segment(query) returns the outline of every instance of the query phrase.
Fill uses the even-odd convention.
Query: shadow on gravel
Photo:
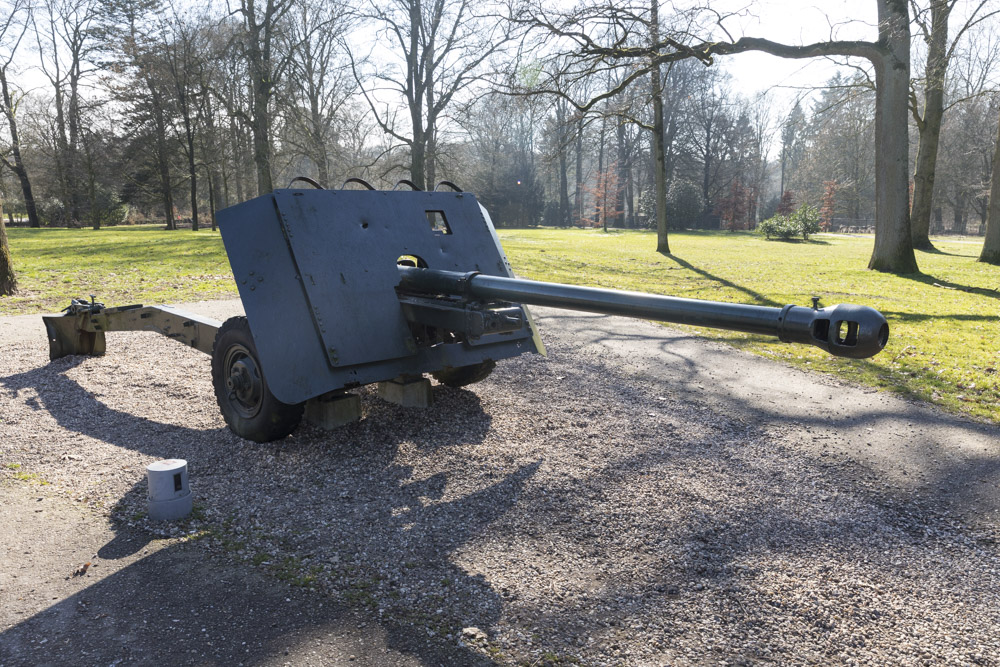
[[[26,404],[35,410],[48,412],[60,426],[71,431],[105,441],[124,448],[163,458],[178,456],[175,442],[188,441],[197,438],[217,436],[226,429],[198,430],[179,425],[156,422],[108,407],[77,382],[66,376],[66,372],[93,357],[69,356],[19,374],[0,377],[0,386],[16,395],[23,390],[33,390],[38,396],[27,399]],[[170,439],[156,437],[170,432]],[[138,432],[144,437],[136,437]]]
[[[732,396],[722,401],[699,388],[700,398],[678,397],[678,388],[698,381],[681,375],[648,377],[641,391],[617,389],[629,385],[619,374],[618,360],[589,356],[573,362],[584,376],[609,378],[599,390],[637,413],[662,414],[660,430],[652,431],[637,414],[621,429],[629,433],[629,454],[615,457],[574,485],[547,488],[547,494],[524,499],[554,562],[572,562],[578,572],[592,566],[600,574],[588,582],[556,568],[558,604],[544,598],[521,606],[516,613],[524,632],[529,627],[543,637],[569,638],[552,651],[569,654],[592,641],[615,649],[621,638],[640,633],[658,636],[656,647],[667,653],[672,641],[690,644],[692,618],[702,627],[726,627],[727,638],[705,648],[702,657],[782,664],[803,661],[802,653],[758,654],[754,649],[781,635],[792,617],[801,647],[837,645],[850,653],[866,646],[858,637],[890,632],[918,621],[910,610],[891,604],[900,589],[919,597],[941,582],[927,583],[920,579],[951,576],[940,559],[943,551],[974,560],[979,548],[994,552],[994,542],[977,543],[955,528],[942,505],[959,501],[975,473],[1000,477],[1000,460],[983,455],[946,467],[920,485],[921,500],[898,493],[859,463],[830,460],[767,438],[766,426],[788,419]],[[691,437],[671,425],[689,410],[665,412],[657,405],[657,394],[672,395],[687,408],[711,413],[710,428]],[[889,415],[872,410],[855,418],[878,429],[888,419],[933,421],[934,417],[914,409],[913,414]],[[845,421],[829,417],[795,420],[796,427],[812,424],[815,432],[841,429]],[[980,435],[996,434],[995,428],[954,418],[955,428]],[[986,583],[987,596],[962,598],[993,615],[993,592]],[[974,576],[996,579],[991,560],[984,555]],[[929,456],[934,442],[915,440],[912,448]],[[879,581],[885,588],[854,587],[854,581]],[[847,626],[851,633],[835,639],[832,631]],[[817,654],[817,662],[829,662],[833,653]],[[643,489],[641,498],[631,496],[628,489]],[[574,525],[588,525],[586,532],[575,531]],[[762,455],[761,446],[776,451]]]
[[[370,472],[360,508],[351,508],[357,500],[322,497],[329,511],[314,519],[339,524],[332,531],[340,544],[310,544],[310,551],[317,555],[311,564],[338,563],[330,580],[337,595],[325,595],[308,589],[311,584],[288,585],[318,574],[303,564],[288,565],[298,558],[269,553],[273,561],[232,563],[227,557],[209,559],[202,545],[182,544],[161,549],[0,634],[0,665],[79,664],[196,664],[217,665],[310,664],[411,665],[493,665],[473,650],[428,633],[428,623],[461,624],[461,619],[435,618],[421,601],[409,608],[377,616],[372,596],[378,586],[399,587],[399,581],[379,577],[390,566],[411,568],[413,580],[427,578],[427,588],[417,592],[439,606],[446,588],[458,597],[476,596],[478,609],[484,605],[492,611],[475,619],[486,628],[498,622],[500,599],[481,576],[469,574],[450,563],[449,554],[480,533],[510,509],[524,484],[537,472],[539,462],[521,467],[492,486],[450,502],[426,505],[426,500],[441,499],[447,479],[442,473],[417,482],[399,483],[399,466]],[[153,539],[147,531],[120,527],[115,538],[100,548],[98,557],[109,560],[125,558],[148,546]],[[253,549],[240,533],[208,527],[224,551]],[[313,537],[318,525],[296,517],[289,524]],[[254,513],[251,521],[267,523],[280,519],[265,512]],[[146,485],[140,482],[126,495],[143,496]],[[368,494],[395,488],[391,498]],[[296,554],[296,545],[284,541],[284,548]],[[464,517],[463,522],[442,521],[449,516]],[[403,556],[405,564],[385,560]]]
[[[595,316],[585,343],[589,345],[615,345],[626,342],[647,340],[656,344],[658,353],[676,361],[676,366],[652,367],[641,361],[636,362],[647,383],[653,382],[675,397],[694,403],[709,404],[717,411],[756,425],[793,426],[800,432],[806,428],[813,434],[840,439],[862,453],[877,439],[884,449],[895,447],[907,465],[931,464],[937,473],[911,482],[908,493],[915,493],[935,503],[956,508],[974,502],[985,509],[1000,512],[1000,496],[993,491],[1000,483],[1000,458],[994,444],[1000,439],[1000,426],[977,421],[915,402],[906,402],[902,410],[859,408],[841,409],[836,395],[842,390],[836,385],[821,388],[822,398],[796,396],[792,391],[776,391],[768,395],[766,386],[755,389],[760,399],[752,402],[725,389],[711,386],[713,378],[727,376],[732,359],[728,350],[718,352],[702,349],[698,360],[685,356],[676,343],[695,338],[666,332],[663,337],[624,334]],[[852,363],[873,364],[868,360],[852,360]],[[546,321],[559,319],[547,316]]]
[[[967,548],[948,535],[935,544],[922,531],[934,527],[932,512],[890,497],[887,481],[866,485],[855,478],[861,464],[836,464],[780,442],[767,442],[768,427],[782,423],[860,440],[868,427],[898,440],[908,455],[932,457],[933,439],[894,431],[900,424],[933,425],[952,418],[921,409],[889,414],[874,409],[838,414],[823,387],[816,398],[825,408],[796,411],[788,398],[744,399],[725,389],[731,355],[687,357],[676,337],[618,333],[595,316],[573,346],[553,346],[550,360],[510,362],[522,375],[497,375],[478,389],[485,396],[491,381],[520,385],[531,372],[586,390],[559,415],[529,383],[508,408],[524,411],[518,427],[541,432],[554,419],[550,437],[570,440],[551,464],[505,456],[501,446],[480,447],[493,424],[475,392],[436,388],[434,408],[411,412],[364,394],[365,420],[330,433],[306,426],[284,441],[266,447],[242,441],[225,431],[155,425],[196,441],[156,455],[200,456],[192,466],[192,487],[223,549],[244,559],[236,568],[226,558],[205,560],[205,548],[171,546],[0,634],[0,654],[50,656],[43,649],[103,651],[97,663],[132,657],[145,640],[148,654],[181,664],[264,664],[308,661],[308,645],[327,652],[364,638],[423,664],[479,664],[479,654],[439,635],[470,625],[538,637],[561,656],[584,650],[610,658],[619,643],[655,641],[667,656],[672,643],[690,642],[696,625],[734,630],[714,644],[721,658],[739,654],[751,661],[792,662],[801,654],[755,655],[757,637],[769,642],[793,622],[813,647],[829,644],[831,627],[818,598],[846,586],[857,599],[855,625],[862,631],[911,624],[914,616],[893,597],[901,585],[935,593],[914,575],[902,580],[893,562],[899,552],[931,563],[937,546]],[[6,388],[33,388],[61,425],[135,449],[134,432],[151,423],[112,410],[104,415],[132,422],[128,429],[108,435],[58,403],[58,391],[87,392],[56,370],[41,369],[1,380]],[[980,455],[940,468],[939,476],[919,482],[936,503],[961,494],[976,466],[1000,475],[1000,465]],[[148,537],[126,528],[101,550],[119,559]],[[837,581],[828,563],[866,579],[875,572],[886,585],[878,592]],[[335,595],[323,596],[279,582],[281,574],[315,576]],[[649,340],[655,355],[635,358],[591,347],[618,345]],[[127,518],[143,508],[144,484],[138,483],[122,498],[116,511]],[[955,432],[986,439],[997,429],[954,418]],[[515,575],[533,582],[504,581],[504,560],[520,561]],[[393,664],[391,657],[349,649],[374,664]],[[590,396],[601,396],[605,413],[587,411]],[[470,561],[498,582],[456,564]],[[315,663],[334,663],[337,653],[319,653]],[[721,379],[717,387],[703,371],[707,367]],[[988,582],[991,570],[969,571]],[[463,561],[463,546],[479,552]],[[94,635],[78,636],[89,621]],[[45,647],[29,644],[51,634]],[[84,403],[107,411],[96,398]]]
[[[381,626],[369,614],[356,612],[320,594],[293,588],[248,568],[227,567],[205,558],[204,550],[191,544],[164,548],[65,599],[0,634],[0,664],[10,667],[45,665],[191,665],[358,664],[362,665],[485,664],[476,654],[445,642],[430,643],[423,629]]]
[[[481,575],[469,573],[451,563],[450,555],[509,512],[541,462],[488,471],[477,491],[446,499],[449,472],[416,479],[413,467],[397,463],[402,445],[423,455],[448,457],[450,444],[474,445],[483,441],[492,423],[474,392],[437,387],[433,409],[412,411],[379,400],[371,390],[363,393],[364,420],[330,433],[304,423],[289,439],[263,445],[242,440],[226,429],[198,429],[152,421],[107,406],[66,373],[87,358],[73,357],[0,379],[0,388],[15,393],[31,390],[25,399],[33,409],[48,412],[62,428],[153,457],[188,458],[196,507],[211,517],[191,526],[208,531],[207,549],[223,555],[206,560],[206,548],[190,545],[167,547],[0,634],[0,664],[115,664],[116,659],[141,664],[273,664],[294,642],[369,641],[350,650],[330,649],[322,664],[356,655],[355,664],[487,664],[476,651],[458,646],[458,630],[471,623],[490,628],[500,617],[501,599]],[[154,535],[127,525],[139,522],[145,509],[146,482],[143,477],[115,504],[116,536],[97,550],[99,559],[121,560],[149,547]],[[375,600],[398,600],[378,616]],[[459,612],[443,599],[473,601]],[[370,640],[390,653],[373,658]],[[298,472],[309,467],[311,481],[304,485]],[[365,626],[352,625],[356,616],[368,619]],[[331,594],[309,593],[309,585]],[[301,653],[293,664],[309,662]]]

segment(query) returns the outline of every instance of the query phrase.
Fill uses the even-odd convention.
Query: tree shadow
[[[995,299],[1000,299],[1000,288],[989,289],[969,286],[955,283],[920,272],[922,273],[902,274],[896,274],[900,277],[928,285],[945,289],[955,290]]]
[[[766,241],[784,243],[794,245],[800,244],[807,245],[813,245],[828,246],[832,244],[828,241],[815,238],[804,239],[798,238],[782,238],[774,237],[776,238],[765,239]]]
[[[223,425],[208,429],[195,429],[176,423],[160,422],[110,407],[65,373],[96,358],[73,354],[18,374],[0,377],[0,389],[6,389],[16,396],[25,390],[33,394],[24,400],[31,409],[48,413],[62,428],[127,449],[162,458],[184,458],[188,451],[201,451],[208,442],[245,443],[254,448],[291,451],[304,446],[316,447],[316,439],[326,432],[303,422],[292,436],[277,442],[261,444],[242,440]],[[404,440],[414,441],[421,448],[435,448],[448,441],[438,433],[432,433],[421,420],[406,419],[414,412],[375,398],[375,392],[369,389],[365,398],[365,420],[345,426],[337,431],[348,438],[361,436],[373,438],[372,431],[378,431],[381,442],[394,447]],[[436,387],[435,394],[439,401],[426,413],[433,418],[445,413],[469,417],[462,435],[480,441],[488,431],[490,420],[483,412],[479,397],[474,392]],[[134,437],[138,430],[150,436],[169,432],[170,437]],[[310,440],[296,437],[304,433],[312,434]],[[383,424],[393,424],[396,428],[386,429]]]
[[[930,320],[950,320],[976,322],[978,321],[987,322],[995,322],[997,318],[993,315],[986,314],[980,315],[965,313],[937,313],[933,314],[923,313],[917,313],[887,310],[879,310],[890,322],[890,327],[893,320],[897,320],[905,322],[918,322]]]
[[[273,449],[234,441],[191,482],[202,503],[225,518],[225,539],[252,555],[312,554],[307,566],[331,566],[331,580],[353,614],[386,634],[389,647],[432,664],[478,664],[479,654],[428,638],[426,620],[440,604],[448,627],[499,622],[565,657],[588,645],[610,661],[617,644],[680,641],[708,655],[754,657],[755,646],[852,648],[831,633],[821,607],[869,614],[850,621],[864,635],[912,628],[923,607],[903,605],[944,552],[968,551],[966,537],[928,508],[976,501],[970,481],[980,476],[991,489],[1000,478],[995,451],[951,462],[907,492],[893,492],[874,466],[830,461],[774,434],[786,426],[852,442],[869,428],[913,457],[933,460],[945,446],[922,426],[947,424],[958,435],[995,442],[998,430],[917,406],[894,412],[875,408],[842,414],[838,387],[824,387],[813,404],[781,387],[760,386],[766,400],[754,401],[726,390],[722,379],[734,366],[732,352],[694,356],[676,343],[690,337],[658,336],[640,323],[619,331],[606,316],[586,316],[583,340],[550,344],[550,360],[513,359],[477,391],[489,391],[489,382],[522,383],[528,371],[574,374],[559,381],[587,383],[577,403],[554,407],[542,391],[505,392],[531,429],[542,429],[542,416],[562,416],[564,427],[550,436],[573,440],[541,470],[541,461],[515,463],[516,458],[483,451],[483,459],[454,456],[422,471],[399,457],[401,443],[445,456],[477,408],[461,389],[438,392],[440,411],[413,412],[365,399],[366,420],[330,435],[311,429]],[[49,647],[73,644],[77,620],[94,622],[92,645],[103,663],[135,656],[131,643],[146,634],[151,647],[178,662],[191,662],[191,649],[215,664],[271,664],[288,645],[323,640],[357,618],[326,598],[272,586],[274,580],[206,564],[203,575],[189,564],[204,552],[172,546],[98,585],[91,600],[81,592],[0,635],[0,656],[57,659],[28,642],[55,628]],[[299,510],[292,516],[263,502],[248,513],[236,483],[253,485],[260,498],[290,496]],[[506,591],[496,580],[506,574],[501,556],[528,561],[511,576],[531,576],[532,583]],[[620,351],[627,342],[651,345],[643,358],[593,352],[592,343]],[[474,549],[489,580],[462,567],[462,550]],[[692,628],[710,626],[712,636],[728,638],[720,649],[701,644]],[[142,505],[141,481],[120,501],[123,513]],[[902,572],[893,562],[900,551],[928,568]],[[220,633],[201,638],[202,618],[220,615]],[[458,477],[481,480],[472,493],[449,493]],[[603,401],[583,427],[578,412],[594,396]],[[965,579],[992,581],[989,570],[958,569]],[[799,574],[797,566],[819,561],[831,569]],[[854,585],[853,578],[881,582],[876,594]],[[316,485],[304,488],[297,472],[309,467]],[[633,664],[668,664],[678,660],[665,652],[663,659],[635,660]],[[777,652],[768,662],[795,662],[801,655]],[[874,541],[882,548],[871,562],[859,562]],[[971,597],[962,624],[984,607]],[[171,577],[190,576],[191,580],[170,590]],[[121,592],[136,596],[136,607],[122,604]],[[679,423],[696,412],[702,414],[691,428]],[[172,632],[165,619],[178,619],[182,632]],[[797,644],[770,640],[796,633]],[[376,610],[399,594],[382,617]],[[281,536],[260,535],[281,525]],[[104,546],[118,554],[117,537]]]
[[[184,544],[158,549],[115,573],[63,599],[0,633],[0,663],[7,665],[76,664],[166,664],[233,665],[313,664],[407,665],[415,664],[493,664],[455,642],[429,641],[424,629],[382,620],[367,609],[358,609],[323,594],[295,587],[248,567],[234,567],[217,558],[208,558],[200,544]]]
[[[983,444],[996,441],[998,429],[916,406],[899,413],[874,409],[842,416],[833,389],[827,412],[786,414],[781,405],[722,396],[689,370],[693,360],[659,374],[639,369],[645,391],[624,380],[619,359],[589,363],[585,376],[610,378],[596,390],[640,415],[662,411],[674,416],[686,413],[656,401],[656,394],[668,395],[694,410],[710,411],[713,429],[699,438],[682,438],[678,432],[651,431],[638,416],[630,427],[616,424],[614,429],[628,432],[632,453],[621,458],[608,453],[605,464],[572,485],[550,486],[525,500],[538,513],[531,522],[541,528],[539,543],[555,545],[552,561],[573,563],[577,571],[599,571],[596,584],[552,568],[559,605],[547,599],[526,602],[517,613],[539,635],[556,638],[551,652],[568,654],[588,641],[615,646],[618,637],[653,622],[664,645],[674,637],[690,642],[690,627],[716,626],[727,639],[723,647],[704,645],[695,650],[720,652],[719,659],[741,656],[756,661],[758,646],[788,647],[771,639],[793,631],[805,641],[798,647],[835,645],[850,651],[850,636],[911,626],[919,613],[892,608],[899,589],[911,594],[920,573],[935,569],[943,550],[968,550],[970,524],[957,520],[969,507],[1000,511],[994,490],[1000,478],[998,450],[952,461],[907,488],[893,488],[878,467],[837,459],[767,436],[772,429],[790,425],[800,432],[857,442],[867,430],[895,436],[907,457],[930,461],[946,457],[949,445],[921,427],[947,425],[959,439],[968,436]],[[849,619],[850,634],[834,639],[824,609],[858,609],[859,617]],[[885,590],[844,595],[843,582],[854,577],[884,582]],[[995,581],[992,556],[982,557],[974,574]],[[802,654],[778,652],[766,661],[793,662]],[[666,651],[661,660],[645,656],[636,664],[667,664],[674,661]],[[633,551],[619,552],[621,564],[604,551],[626,543]],[[765,456],[752,442],[767,443],[778,455]],[[797,562],[814,564],[804,575],[793,574]],[[976,608],[994,615],[989,597]],[[911,424],[913,434],[899,432],[900,424]],[[583,535],[574,528],[581,525],[594,527]],[[660,619],[679,619],[683,622],[656,623]],[[975,547],[995,551],[987,542]],[[596,553],[610,560],[594,561]],[[600,342],[619,341],[614,335]],[[905,565],[896,561],[905,552]]]
[[[721,285],[728,287],[744,294],[753,299],[756,303],[776,307],[781,307],[786,304],[781,304],[751,289],[715,275],[703,269],[696,267],[689,262],[675,255],[667,255],[665,256],[677,263],[678,265]]]
[[[470,620],[487,630],[498,620],[502,604],[488,582],[451,563],[451,554],[479,536],[511,509],[541,461],[487,474],[475,490],[455,498],[447,495],[450,474],[440,472],[419,480],[413,466],[397,463],[400,446],[414,447],[423,456],[433,456],[457,442],[480,443],[491,425],[476,393],[437,386],[434,408],[416,412],[377,399],[371,390],[363,398],[364,420],[331,433],[306,424],[283,441],[261,445],[240,439],[225,428],[199,429],[147,419],[108,406],[66,373],[88,361],[88,357],[70,357],[0,379],[0,386],[34,410],[47,412],[62,428],[153,457],[188,458],[197,508],[211,511],[212,521],[195,520],[213,546],[239,544],[250,555],[231,553],[239,565],[205,561],[205,550],[188,545],[167,547],[0,633],[0,664],[43,664],[54,655],[67,655],[66,664],[98,664],[169,657],[183,664],[270,664],[293,637],[314,637],[340,633],[362,615],[390,650],[432,664],[488,664],[479,654],[439,635],[428,637],[428,627],[462,628]],[[96,551],[101,560],[130,558],[156,540],[156,532],[136,529],[146,505],[146,482],[143,476],[112,508],[116,536]],[[466,601],[466,617],[453,611],[436,619],[432,594],[411,582],[448,582],[447,594]],[[298,512],[288,517],[286,503],[253,503],[233,489],[253,488],[253,498],[293,496]],[[314,577],[328,595],[290,590],[282,578]],[[307,489],[295,480],[295,470],[302,466],[321,469],[324,475]],[[384,601],[406,583],[416,595],[404,591],[395,606]],[[79,629],[68,618],[87,624],[87,641],[77,641]],[[375,614],[374,600],[379,599],[385,614]],[[301,604],[289,607],[287,596]],[[388,664],[372,658],[367,664]]]
[[[183,455],[171,453],[177,449],[175,444],[156,437],[135,438],[135,429],[141,429],[151,436],[168,431],[177,435],[177,443],[219,437],[227,429],[220,428],[208,430],[194,429],[182,425],[157,422],[109,407],[65,373],[88,361],[91,357],[77,355],[65,357],[18,374],[0,377],[0,388],[6,389],[16,396],[26,390],[33,394],[24,401],[33,410],[47,412],[62,428],[125,448],[161,458]]]
[[[924,248],[915,247],[914,252],[930,255],[950,256],[957,257],[971,257],[974,255],[963,253],[948,252],[935,246]]]

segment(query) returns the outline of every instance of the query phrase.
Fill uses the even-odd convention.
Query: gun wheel
[[[291,433],[300,422],[304,409],[304,403],[289,405],[276,399],[269,390],[246,317],[234,317],[226,321],[216,334],[212,357],[212,377],[216,398],[224,419],[232,431],[243,438],[259,442],[266,442],[280,439]]]
[[[448,367],[430,374],[438,381],[447,386],[457,388],[478,382],[483,380],[490,375],[497,363],[494,360],[489,359],[477,364],[458,367]]]

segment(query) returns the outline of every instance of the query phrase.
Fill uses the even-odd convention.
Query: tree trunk
[[[1000,123],[998,123],[998,132],[993,155],[991,185],[987,217],[986,229],[983,248],[978,261],[984,262],[1000,266]]]
[[[40,228],[40,222],[29,178],[21,157],[19,131],[13,109],[11,96],[9,91],[5,68],[0,67],[0,91],[2,95],[3,108],[7,117],[11,140],[11,149],[13,162],[10,166],[18,178],[21,188],[30,228]]]
[[[193,139],[189,139],[188,163],[189,171],[190,189],[191,209],[192,231],[199,231],[197,182],[197,178]]]
[[[195,159],[195,132],[186,90],[181,90],[179,94],[182,117],[184,127],[190,189],[192,231],[199,231],[197,173],[197,167]]]
[[[426,178],[424,169],[425,165],[425,142],[422,121],[418,116],[413,125],[413,140],[411,146],[411,155],[410,180],[418,186],[424,188],[426,184]]]
[[[576,151],[575,196],[574,202],[576,222],[582,224],[584,208],[583,173],[583,150],[584,120],[581,113],[577,118]]]
[[[269,85],[259,77],[254,83],[253,97],[254,101],[252,122],[253,150],[257,176],[257,196],[271,192],[273,188],[270,157],[270,120],[267,108],[269,96],[267,90]]]
[[[1000,266],[1000,123],[998,123],[998,132],[993,154],[991,183],[984,244],[978,261]]]
[[[571,216],[568,189],[568,167],[565,146],[561,145],[559,155],[559,226],[569,226]]]
[[[914,198],[912,206],[911,233],[914,248],[933,250],[929,237],[936,164],[944,107],[944,83],[948,61],[947,54],[948,20],[953,4],[948,0],[931,0],[931,30],[925,74],[925,100],[923,117],[918,120],[919,141],[914,174]]]
[[[422,22],[421,4],[419,0],[409,0],[409,49],[406,53],[407,63],[407,81],[406,85],[412,133],[410,176],[410,180],[419,187],[425,188],[425,162],[426,138],[424,133],[423,112],[424,97],[423,92],[424,82],[421,75],[420,37]]]
[[[968,195],[962,186],[956,192],[955,197],[955,201],[953,209],[953,221],[951,231],[952,234],[966,235],[966,214]]]
[[[637,227],[635,213],[635,202],[636,198],[635,193],[634,171],[630,166],[626,174],[625,200],[627,213],[626,220],[626,228],[633,228]]]
[[[317,180],[325,188],[330,187],[329,158],[326,142],[324,118],[320,108],[319,92],[311,88],[309,92],[310,114],[310,122],[313,147],[312,146],[313,158],[317,168]]]
[[[559,217],[558,226],[566,226],[570,225],[571,213],[568,189],[568,161],[567,157],[568,143],[568,130],[567,103],[562,99],[556,99],[556,109],[558,164]]]
[[[68,170],[67,180],[70,187],[70,218],[77,222],[82,220],[80,201],[80,189],[77,178],[80,170],[79,140],[80,130],[79,79],[80,58],[79,53],[73,52],[73,63],[70,69],[70,83],[69,116],[68,121],[69,137]]]
[[[210,217],[211,231],[216,231],[216,201],[215,203],[216,191],[215,177],[210,171],[208,179],[209,195]]]
[[[270,56],[269,18],[266,14],[262,22],[257,22],[256,7],[252,1],[245,5],[245,18],[247,30],[247,57],[251,82],[251,128],[254,160],[257,178],[257,196],[273,191],[273,183],[271,169],[271,126],[268,106],[273,86]]]
[[[428,99],[427,125],[425,136],[426,141],[425,160],[425,177],[427,182],[426,187],[427,190],[433,190],[436,184],[436,114],[430,105],[433,100],[429,86]]]
[[[909,55],[910,43],[908,10],[906,0],[878,0],[879,28],[880,40],[886,49],[882,57],[873,60],[876,72],[876,143],[875,147],[876,205],[876,231],[873,251],[868,267],[873,270],[896,273],[917,273],[918,269],[912,245],[909,214],[908,151],[908,99],[910,79]]]
[[[16,291],[17,285],[8,243],[6,228],[0,213],[0,296],[6,296],[11,295]]]
[[[97,178],[96,171],[94,167],[93,156],[91,145],[86,133],[82,133],[82,143],[84,151],[84,161],[86,170],[89,213],[93,230],[101,230],[101,211],[98,205],[97,196]]]
[[[670,255],[666,209],[666,171],[663,129],[663,107],[660,65],[655,63],[651,70],[651,92],[653,104],[653,133],[654,173],[656,200],[655,204],[657,237],[657,252]],[[651,44],[655,45],[659,43],[659,31],[658,10],[659,0],[651,0],[650,34]]]
[[[615,215],[616,225],[621,228],[626,228],[625,202],[627,175],[629,168],[629,154],[627,144],[625,120],[619,118],[616,126],[617,160],[616,164],[617,168],[615,198]]]
[[[63,223],[68,225],[71,221],[68,206],[72,198],[71,191],[75,188],[71,182],[72,176],[67,162],[68,148],[63,94],[61,84],[57,82],[54,84],[54,100],[56,127],[54,165],[63,206],[62,211]]]
[[[704,149],[702,156],[702,193],[704,204],[704,208],[703,215],[708,216],[712,209],[712,203],[710,193],[712,181],[712,171],[713,159],[712,146],[714,130],[714,123],[710,119],[705,126]]]
[[[152,83],[149,85],[151,93],[150,100],[153,108],[156,131],[157,161],[160,180],[161,195],[166,219],[166,229],[171,230],[176,229],[172,198],[172,186],[170,178],[166,136],[166,123],[161,102],[159,96],[153,89]]]
[[[242,150],[241,133],[238,131],[236,118],[231,115],[229,126],[230,141],[233,148],[234,165],[233,176],[235,183],[237,202],[243,202],[245,199],[243,188],[243,161],[244,154]]]

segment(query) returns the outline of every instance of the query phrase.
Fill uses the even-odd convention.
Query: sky
[[[827,0],[821,3],[810,0],[759,0],[751,2],[712,1],[712,8],[722,10],[748,6],[745,16],[728,19],[725,25],[735,39],[744,36],[761,37],[788,44],[805,44],[832,39],[859,39],[874,40],[877,36],[876,0]],[[801,89],[822,85],[839,69],[829,60],[820,58],[799,60],[784,59],[760,53],[744,53],[719,59],[719,64],[732,74],[734,86],[738,92],[749,97],[768,89],[778,87],[772,92],[776,101],[785,101],[790,105],[796,97],[807,92]]]

